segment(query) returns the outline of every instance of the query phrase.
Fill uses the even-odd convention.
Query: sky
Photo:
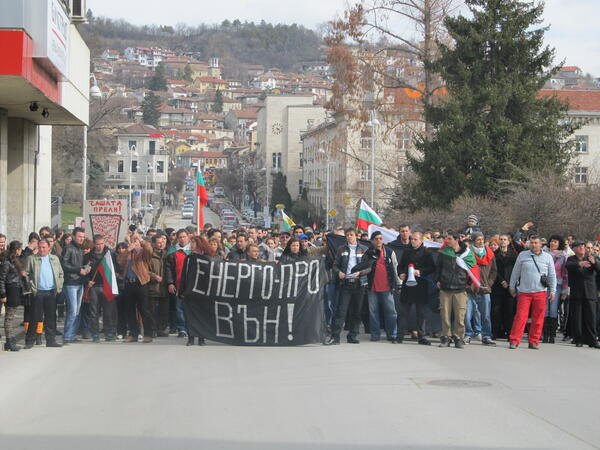
[[[176,25],[178,23],[185,23],[192,26],[202,23],[212,24],[219,23],[226,19],[233,20],[238,19],[258,22],[262,20],[273,23],[298,23],[313,29],[342,13],[348,3],[354,4],[357,0],[170,0],[87,0],[87,6],[97,16],[104,16],[116,19],[123,19],[134,24]],[[600,0],[547,0],[544,16],[545,24],[551,27],[546,36],[546,43],[556,49],[557,62],[565,60],[566,65],[578,65],[584,72],[600,78],[600,28],[597,23],[600,12]]]

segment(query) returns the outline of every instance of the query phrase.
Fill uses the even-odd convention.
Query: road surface
[[[187,226],[192,225],[191,219],[182,219],[180,209],[176,209],[172,210],[164,210],[160,220],[159,227],[171,227],[175,229],[185,228]],[[204,221],[206,223],[210,223],[214,226],[220,228],[220,220],[219,216],[207,207],[203,207]]]
[[[382,342],[370,343],[364,335],[361,344],[329,347],[316,345],[294,348],[233,347],[211,343],[204,347],[185,347],[182,340],[174,337],[156,340],[152,344],[98,343],[83,342],[60,349],[35,348],[31,350],[0,354],[0,448],[26,450],[105,449],[242,449],[263,450],[286,449],[479,449],[483,448],[540,449],[587,449],[600,447],[599,388],[600,351],[561,344],[543,346],[539,352],[522,348],[509,351],[503,341],[494,349],[475,343],[461,349],[417,346],[413,341],[396,346]]]

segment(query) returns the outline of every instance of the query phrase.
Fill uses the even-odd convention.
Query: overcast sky
[[[183,22],[190,25],[219,23],[226,19],[233,20],[237,18],[243,21],[258,21],[263,20],[274,23],[299,23],[312,29],[341,13],[347,3],[355,3],[355,0],[177,0],[88,0],[87,5],[96,16],[100,15],[115,18],[121,18],[135,24],[173,25]],[[546,0],[545,20],[551,27],[546,36],[547,43],[557,49],[558,60],[566,59],[566,65],[577,65],[584,71],[600,77],[600,28],[597,24],[600,13],[600,0]]]

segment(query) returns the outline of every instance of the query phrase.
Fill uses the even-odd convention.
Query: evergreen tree
[[[214,103],[212,107],[212,111],[216,113],[222,113],[223,111],[223,96],[220,90],[218,88],[215,95]]]
[[[271,188],[272,190],[270,198],[271,210],[274,211],[277,204],[281,204],[285,205],[285,208],[289,210],[292,206],[292,201],[291,196],[287,188],[287,179],[280,171],[272,175],[272,184]]]
[[[161,105],[161,100],[154,92],[150,91],[146,95],[142,104],[143,120],[145,124],[153,126],[158,127],[158,123],[161,114],[159,110]]]
[[[153,91],[167,91],[167,85],[166,72],[165,67],[162,61],[156,66],[154,75],[149,81],[148,88]]]
[[[184,68],[183,73],[184,75],[182,79],[187,81],[192,82],[193,80],[193,72],[191,66],[188,64],[186,64]]]
[[[551,167],[558,172],[564,171],[570,159],[572,143],[566,141],[574,130],[573,125],[562,119],[568,107],[554,98],[541,98],[538,93],[545,83],[559,68],[552,66],[554,50],[544,46],[543,39],[546,29],[540,27],[543,5],[521,0],[465,0],[472,17],[459,16],[445,19],[446,27],[453,40],[452,46],[439,43],[441,55],[439,59],[427,64],[441,74],[446,81],[448,96],[438,105],[426,105],[425,112],[426,118],[433,126],[435,134],[431,140],[422,139],[416,143],[422,157],[410,156],[410,163],[417,176],[416,192],[420,197],[420,204],[425,206],[443,206],[462,194],[499,195],[506,182],[519,180],[528,169]]]

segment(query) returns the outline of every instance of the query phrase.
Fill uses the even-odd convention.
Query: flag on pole
[[[292,227],[296,225],[294,221],[288,216],[287,216],[283,210],[281,212],[282,215],[283,225],[284,230],[290,232],[292,231]]]
[[[356,227],[364,230],[368,230],[369,225],[381,225],[383,222],[379,215],[363,200],[361,200],[360,208],[359,210]]]
[[[203,178],[202,173],[201,167],[198,167],[197,176],[197,222],[198,232],[200,233],[201,229],[204,225],[203,220],[203,208],[208,202],[208,198],[205,183]]]
[[[106,299],[109,301],[113,300],[119,293],[117,282],[116,274],[113,263],[112,257],[110,251],[107,250],[98,266],[97,271],[102,277],[103,281],[103,293]]]

